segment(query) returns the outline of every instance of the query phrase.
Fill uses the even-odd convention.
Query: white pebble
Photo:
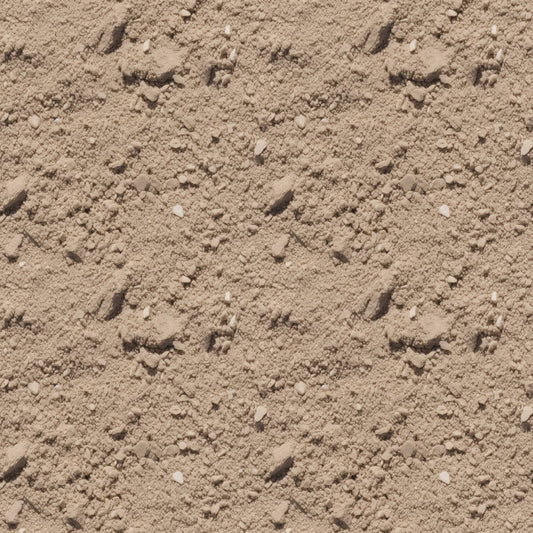
[[[237,52],[235,48],[231,51],[231,52],[229,56],[229,60],[234,64],[236,63],[237,59]]]
[[[236,315],[233,315],[230,320],[229,323],[229,327],[234,330],[236,329],[237,325],[237,319]]]
[[[34,381],[29,383],[28,384],[27,386],[29,391],[35,396],[36,396],[39,394],[40,390],[40,384]]]
[[[224,296],[224,301],[228,303],[231,301],[231,293],[228,291],[227,291]]]
[[[300,382],[295,383],[294,388],[297,393],[302,396],[306,393],[307,387],[305,383],[300,381]]]
[[[172,479],[176,482],[180,484],[182,484],[184,483],[184,479],[183,474],[181,471],[175,471],[172,475]]]
[[[498,32],[498,28],[497,25],[492,25],[490,32],[492,36],[497,36]]]
[[[305,116],[301,115],[299,115],[295,117],[294,121],[297,127],[301,129],[304,129],[307,121]]]
[[[142,50],[145,54],[146,53],[150,50],[151,42],[149,39],[145,41],[142,46]]]
[[[254,150],[254,154],[256,157],[262,154],[265,149],[266,149],[267,145],[267,141],[264,139],[260,139],[256,142]]]
[[[522,144],[520,154],[521,152],[521,156],[526,156],[530,152],[533,147],[533,139],[525,139]]]
[[[413,53],[414,52],[416,51],[417,47],[417,40],[415,39],[409,43],[409,52]]]
[[[28,122],[30,126],[34,129],[36,129],[39,127],[40,123],[40,118],[36,115],[30,115],[32,116],[28,117]]]
[[[492,303],[496,303],[498,300],[498,295],[496,291],[493,291],[490,298]]]
[[[439,480],[448,485],[449,483],[450,485],[450,476],[448,472],[446,471],[442,471],[439,475]]]
[[[228,36],[231,34],[231,27],[230,25],[226,25],[224,29],[224,33],[227,37]]]
[[[447,218],[451,217],[450,216],[450,209],[448,205],[444,204],[439,207],[439,213],[443,216]]]
[[[183,218],[184,214],[183,208],[180,204],[176,204],[172,209],[172,212],[177,216],[181,218]]]
[[[259,422],[266,416],[267,412],[267,408],[264,406],[258,406],[256,409],[254,416],[254,422],[257,423]]]
[[[529,419],[533,414],[533,406],[528,405],[523,408],[521,414],[521,423],[526,423]]]
[[[504,325],[503,316],[501,315],[499,315],[497,319],[495,324],[498,329],[503,329],[503,323]]]
[[[414,319],[416,316],[417,312],[417,308],[418,307],[414,306],[409,310],[409,315],[410,319]]]
[[[144,308],[142,312],[142,316],[145,320],[146,319],[150,316],[150,312],[151,310],[150,306],[148,306]]]
[[[502,63],[504,58],[504,54],[503,49],[500,48],[497,53],[495,57],[498,62],[501,63]]]

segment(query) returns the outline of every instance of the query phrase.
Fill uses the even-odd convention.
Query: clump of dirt
[[[6,528],[21,531],[182,532],[359,531],[405,533],[416,531],[471,532],[532,531],[533,311],[532,297],[533,11],[529,3],[482,0],[342,2],[216,0],[43,2],[5,0],[0,11],[0,260],[0,516]]]

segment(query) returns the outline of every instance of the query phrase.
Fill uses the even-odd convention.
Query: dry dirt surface
[[[533,4],[524,0],[282,0],[82,0],[1,0],[0,21],[0,529],[29,533],[94,532],[253,532],[318,533],[339,531],[472,533],[533,532],[533,234]]]

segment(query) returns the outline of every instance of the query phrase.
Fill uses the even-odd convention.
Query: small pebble
[[[450,216],[450,209],[448,205],[444,204],[439,207],[439,213],[443,216],[447,218],[451,217]]]
[[[409,43],[409,52],[413,53],[414,52],[416,51],[417,47],[417,40],[415,39]]]
[[[40,118],[36,115],[30,115],[32,116],[28,117],[28,122],[30,126],[34,129],[38,129],[40,125]]]
[[[256,143],[254,149],[254,156],[258,157],[259,156],[263,153],[267,146],[267,141],[264,139],[259,139]]]
[[[521,418],[520,416],[521,423],[526,423],[529,419],[533,414],[533,406],[529,405],[523,408],[521,414]]]
[[[306,125],[307,121],[304,115],[299,115],[295,117],[294,121],[297,127],[301,129],[304,129]]]
[[[151,42],[149,39],[145,41],[142,46],[142,50],[145,54],[146,53],[150,50]]]
[[[439,480],[448,485],[450,484],[450,476],[448,472],[446,471],[442,471],[439,475]]]
[[[533,139],[525,139],[522,144],[520,153],[523,157],[529,154],[529,153],[533,147]]]
[[[172,479],[180,485],[184,483],[184,477],[182,472],[180,471],[175,471],[172,475]]]
[[[181,218],[183,218],[184,214],[183,208],[180,204],[176,204],[172,209],[172,212],[177,216]]]
[[[254,423],[258,423],[266,416],[267,412],[267,408],[264,406],[258,406],[256,409],[254,416]]]
[[[496,303],[498,300],[498,296],[497,292],[493,291],[491,294],[491,298],[490,298],[492,303]]]
[[[27,386],[29,391],[35,396],[36,396],[39,394],[40,390],[40,384],[34,381],[29,383],[28,384]]]
[[[148,306],[144,308],[142,312],[142,316],[144,319],[148,319],[149,318],[151,309],[150,306]]]
[[[417,312],[417,308],[418,307],[414,306],[409,310],[409,316],[412,320],[413,319],[416,317]]]
[[[300,382],[295,383],[294,388],[297,393],[302,396],[305,395],[307,388],[306,384],[304,382],[300,381]]]

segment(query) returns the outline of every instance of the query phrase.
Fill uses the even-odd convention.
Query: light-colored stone
[[[18,259],[19,255],[19,249],[23,241],[23,234],[16,234],[8,241],[4,248],[4,256],[11,261]]]
[[[447,471],[443,471],[439,473],[439,480],[448,485],[450,484],[450,476],[448,472]]]
[[[296,447],[296,442],[291,440],[290,440],[272,450],[271,465],[269,471],[269,478],[276,478],[282,476],[290,469],[294,462],[294,454]]]
[[[522,424],[523,423],[527,423],[530,418],[533,414],[533,406],[529,405],[526,405],[522,410],[520,419]]]
[[[27,454],[29,446],[29,443],[25,441],[20,442],[7,448],[3,463],[1,464],[0,475],[1,478],[8,478],[17,474],[26,466],[27,460]]]
[[[268,211],[275,213],[284,209],[292,199],[294,194],[294,178],[291,176],[285,176],[285,177],[275,181],[272,185],[268,205]]]
[[[16,500],[9,506],[4,516],[4,520],[9,527],[12,528],[16,527],[19,524],[20,520],[19,516],[22,510],[24,504],[23,500]]]
[[[290,500],[283,500],[275,507],[271,514],[271,520],[274,525],[279,527],[283,526],[286,522],[286,515],[289,509],[290,504]]]
[[[7,181],[0,195],[0,212],[9,211],[18,207],[19,207],[26,198],[27,192],[27,180],[23,175]]]
[[[289,242],[290,237],[289,234],[281,234],[272,246],[271,250],[271,254],[275,259],[279,260],[283,260],[286,255],[286,248]]]

